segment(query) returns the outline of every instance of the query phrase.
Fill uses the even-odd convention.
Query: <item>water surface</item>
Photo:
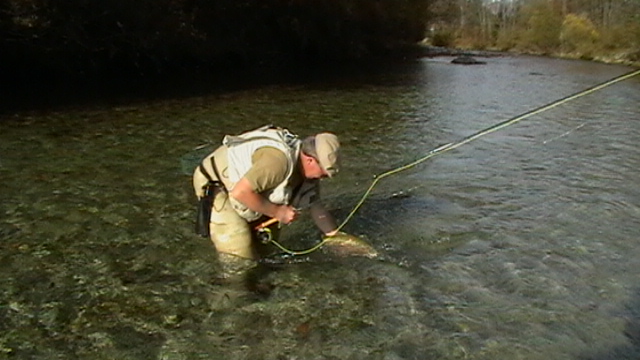
[[[6,115],[0,122],[0,357],[32,359],[609,359],[634,359],[640,356],[640,283],[639,266],[640,191],[637,187],[640,164],[640,78],[630,79],[530,118],[381,181],[344,230],[365,237],[384,254],[381,259],[335,258],[320,252],[285,265],[256,269],[243,284],[222,284],[217,278],[219,267],[212,244],[193,235],[194,200],[188,175],[199,145],[218,144],[222,137],[272,122],[304,135],[327,129],[338,133],[344,146],[341,176],[324,182],[325,203],[343,220],[376,175],[413,161],[440,145],[458,140],[494,124],[630,71],[627,67],[529,57],[488,58],[486,66],[449,65],[449,58],[424,59],[376,72],[353,71],[350,75],[293,85],[276,85],[213,95],[108,106]],[[320,237],[307,220],[285,228],[282,243],[296,250],[312,246]]]

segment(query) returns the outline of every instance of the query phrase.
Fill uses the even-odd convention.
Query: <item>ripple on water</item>
[[[180,157],[203,143],[218,144],[223,135],[274,122],[304,134],[330,129],[342,137],[344,161],[340,176],[322,183],[330,207],[343,219],[372,180],[372,176],[419,159],[432,149],[629,70],[623,67],[532,57],[501,57],[480,68],[462,68],[438,62],[417,61],[380,74],[351,75],[316,86],[275,86],[121,107],[19,115],[0,124],[1,215],[0,236],[4,239],[0,299],[5,332],[0,333],[0,351],[26,357],[65,358],[100,356],[105,358],[346,359],[601,359],[637,338],[633,308],[638,306],[638,238],[640,197],[637,186],[640,156],[637,144],[640,95],[637,81],[628,81],[538,115],[439,156],[383,181],[344,230],[363,235],[384,254],[379,260],[314,258],[309,262],[281,265],[248,284],[223,285],[215,281],[219,266],[210,242],[192,235],[193,196],[187,169],[193,158]],[[291,225],[291,242],[318,237],[317,232]]]

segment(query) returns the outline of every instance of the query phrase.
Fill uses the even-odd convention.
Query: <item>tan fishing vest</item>
[[[286,155],[288,162],[288,172],[284,181],[273,189],[262,194],[271,202],[275,204],[288,204],[291,199],[293,190],[289,183],[295,169],[300,150],[301,141],[286,129],[265,126],[236,136],[226,135],[222,142],[227,148],[227,177],[223,176],[222,180],[226,188],[231,191],[235,185],[246,173],[252,167],[252,155],[257,149],[267,146],[279,149]],[[235,211],[242,217],[248,221],[255,221],[263,215],[251,210],[230,196],[230,201]]]

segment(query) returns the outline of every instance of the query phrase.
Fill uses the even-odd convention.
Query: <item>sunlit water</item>
[[[459,140],[496,123],[627,72],[630,68],[581,62],[524,57],[489,58],[484,66],[452,66],[448,58],[426,59],[375,73],[360,72],[303,85],[280,85],[191,98],[40,113],[7,114],[0,122],[0,358],[49,359],[637,359],[640,355],[640,191],[637,186],[640,173],[640,78],[633,78],[532,117],[382,180],[344,229],[364,237],[383,254],[380,259],[336,258],[322,252],[250,273],[244,283],[221,284],[214,250],[209,241],[193,235],[195,201],[188,177],[198,145],[217,144],[225,133],[236,133],[271,122],[305,135],[327,129],[339,134],[344,147],[343,168],[337,178],[324,182],[324,201],[343,220],[376,175],[408,163],[440,145]],[[311,247],[320,237],[307,220],[284,229],[282,243],[296,250]]]

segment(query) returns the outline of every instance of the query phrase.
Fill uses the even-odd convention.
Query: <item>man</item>
[[[329,133],[320,133],[301,140],[286,129],[265,126],[236,136],[225,136],[222,145],[204,159],[194,172],[193,185],[196,194],[201,201],[211,192],[211,205],[204,203],[204,207],[211,209],[208,227],[211,238],[219,254],[222,264],[236,263],[241,259],[256,261],[259,257],[253,244],[255,226],[271,218],[277,219],[279,223],[288,224],[296,219],[301,208],[308,208],[317,227],[327,236],[335,235],[337,228],[336,221],[319,202],[319,179],[333,176],[339,171],[340,145],[336,135]]]

